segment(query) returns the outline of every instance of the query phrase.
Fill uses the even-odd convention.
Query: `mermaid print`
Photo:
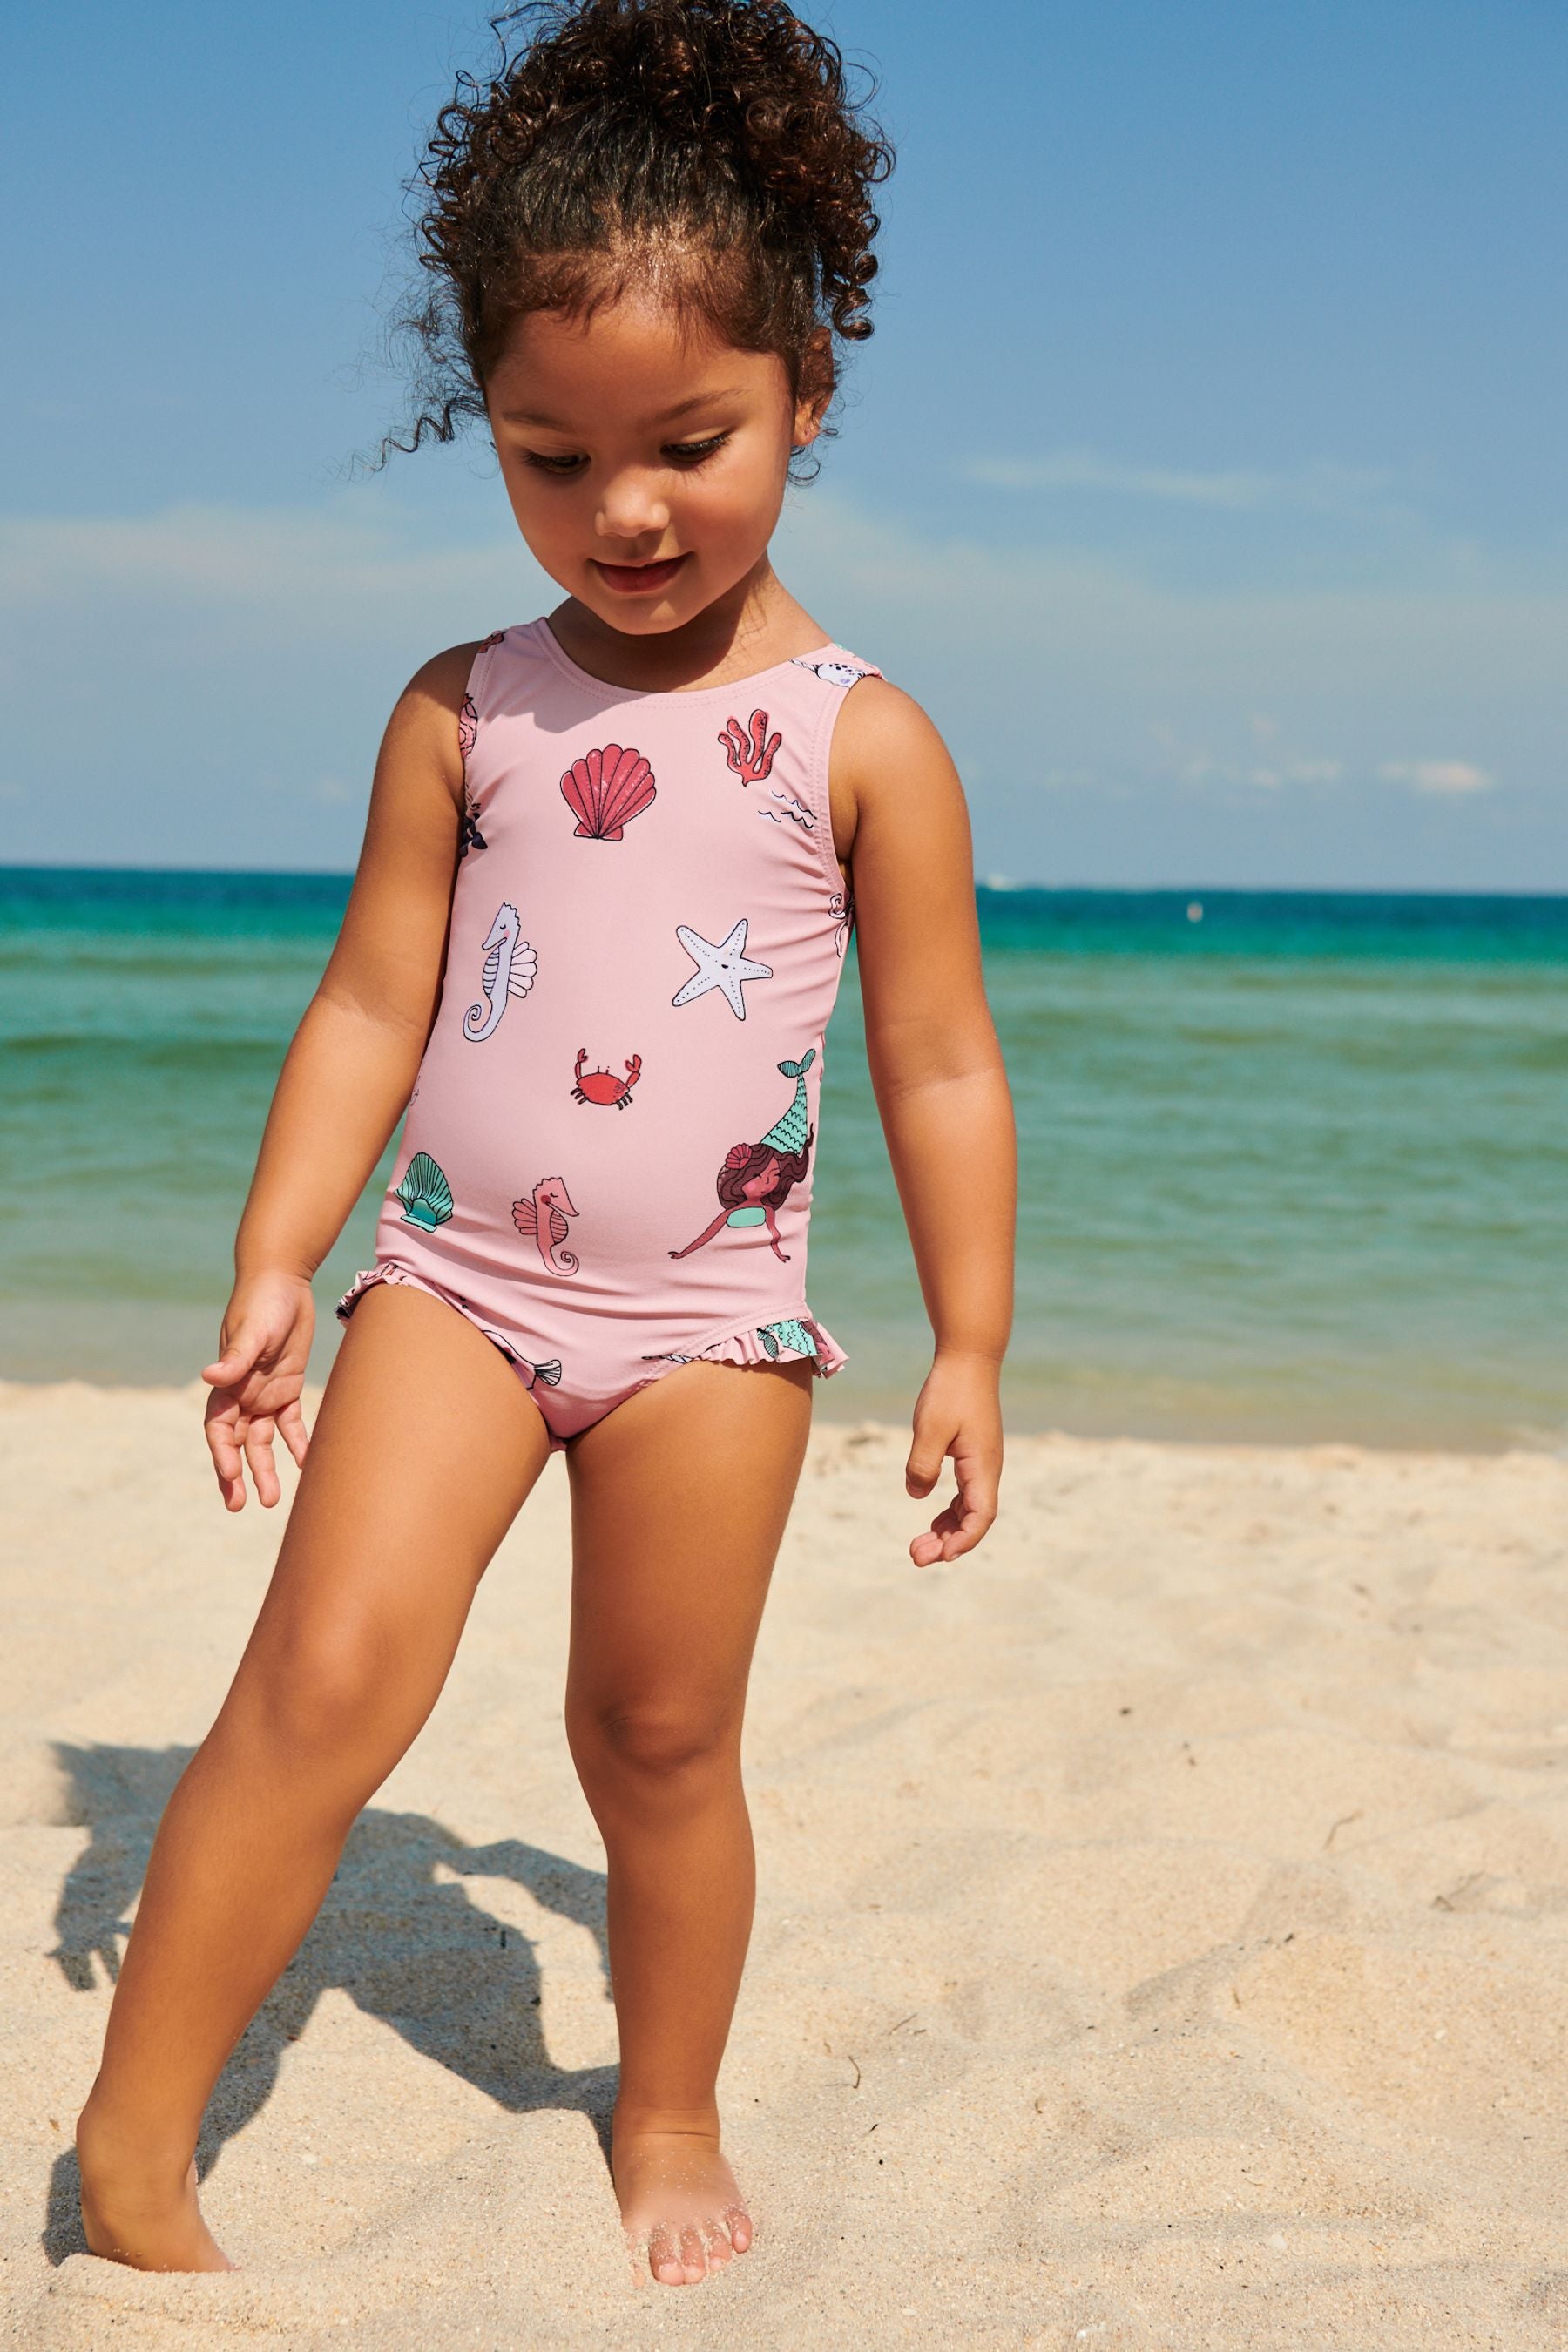
[[[560,1176],[539,1180],[529,1195],[513,1202],[512,1217],[519,1233],[536,1240],[542,1262],[549,1272],[571,1276],[580,1270],[578,1256],[562,1247],[568,1234],[568,1220],[578,1213]]]
[[[725,750],[730,769],[747,785],[768,778],[783,736],[775,730],[770,736],[767,712],[754,709],[745,730],[736,717],[731,717],[718,740]]]
[[[784,1349],[812,1358],[816,1358],[819,1353],[815,1338],[799,1319],[791,1318],[758,1327],[758,1333],[770,1357],[777,1358]]]
[[[805,1076],[816,1058],[816,1048],[809,1048],[799,1061],[783,1061],[777,1066],[781,1074],[795,1080],[795,1095],[788,1108],[757,1143],[737,1143],[729,1152],[715,1181],[721,1210],[702,1232],[682,1247],[669,1249],[671,1258],[680,1258],[707,1244],[722,1228],[766,1225],[770,1246],[782,1262],[790,1256],[782,1247],[775,1216],[793,1189],[806,1174],[815,1131],[808,1122]]]
[[[462,1022],[463,1035],[471,1042],[480,1042],[495,1034],[510,996],[526,997],[537,975],[538,961],[534,949],[521,938],[521,922],[516,906],[503,901],[479,950],[484,958],[480,983],[486,1002],[471,1004]]]

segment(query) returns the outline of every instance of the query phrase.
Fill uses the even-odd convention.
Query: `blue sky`
[[[1563,436],[1565,15],[1554,0],[1045,1],[948,13],[920,0],[837,0],[816,18],[878,69],[900,166],[886,190],[878,334],[853,360],[839,435],[813,488],[792,497],[774,560],[822,623],[913,691],[942,726],[970,786],[980,870],[1054,882],[1568,888],[1568,468]],[[517,537],[482,443],[402,460],[372,482],[350,462],[399,411],[399,384],[377,367],[377,300],[401,250],[400,188],[457,67],[488,56],[481,12],[399,0],[233,13],[151,0],[135,13],[89,3],[65,18],[36,9],[11,45],[5,161],[13,237],[0,490],[0,860],[339,866],[353,863],[378,733],[404,679],[430,652],[554,602]]]

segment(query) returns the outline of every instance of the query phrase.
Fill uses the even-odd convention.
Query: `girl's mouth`
[[[611,564],[591,558],[595,569],[611,590],[623,594],[647,594],[663,588],[671,583],[687,559],[684,552],[672,558],[636,566]]]

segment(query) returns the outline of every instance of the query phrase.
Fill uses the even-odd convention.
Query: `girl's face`
[[[792,448],[815,439],[820,417],[805,404],[792,404],[785,365],[775,354],[739,352],[649,300],[628,298],[583,321],[550,312],[521,319],[485,387],[491,430],[515,518],[531,553],[552,579],[615,631],[650,636],[679,628],[749,578],[766,549],[781,509]]]

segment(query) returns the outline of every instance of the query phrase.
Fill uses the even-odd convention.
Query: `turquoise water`
[[[1568,1442],[1568,899],[1209,893],[1194,920],[1187,894],[979,892],[989,987],[1018,1106],[1023,1182],[1017,1328],[1005,1381],[1010,1426],[1134,1433],[1491,1445]],[[233,1235],[280,1057],[325,961],[348,885],[337,877],[0,871],[0,1045],[5,1087],[0,1170],[8,1197],[0,1268],[0,1375],[185,1380],[213,1351]],[[817,1401],[833,1416],[906,1415],[928,1359],[920,1296],[865,1071],[853,955],[828,1044],[809,1292],[852,1361]],[[336,1342],[330,1302],[367,1258],[390,1152],[321,1276],[318,1376]]]

